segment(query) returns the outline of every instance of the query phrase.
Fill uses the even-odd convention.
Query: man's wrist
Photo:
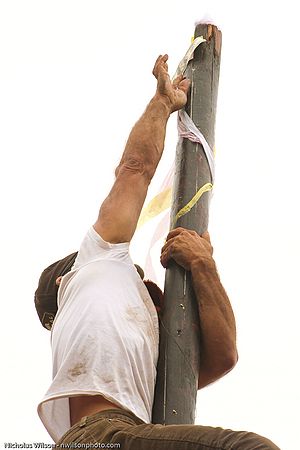
[[[191,262],[191,271],[192,275],[195,274],[203,274],[203,276],[211,275],[215,275],[218,276],[218,274],[215,262],[213,258],[209,258],[198,258]]]
[[[162,111],[166,113],[169,117],[173,110],[172,111],[172,107],[171,102],[168,96],[158,93],[156,93],[152,99],[150,103],[150,104],[157,105],[157,107],[162,109]]]

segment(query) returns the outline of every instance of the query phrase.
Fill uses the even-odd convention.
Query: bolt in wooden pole
[[[171,424],[190,424],[194,423],[200,361],[200,328],[198,308],[191,282],[190,274],[173,262],[166,272],[165,285],[165,305],[160,327],[160,350],[152,423]],[[205,24],[196,25],[195,37],[202,36],[207,40],[195,50],[193,59],[189,64],[185,75],[191,79],[191,88],[187,105],[185,109],[212,149],[214,148],[214,134],[217,98],[221,49],[221,33],[216,26]],[[194,230],[201,234],[207,230],[210,192],[205,192],[192,209],[176,221],[175,216],[183,207],[187,205],[203,185],[212,182],[210,169],[202,145],[182,138],[178,144],[176,154],[176,161],[171,220],[174,228],[179,226]]]

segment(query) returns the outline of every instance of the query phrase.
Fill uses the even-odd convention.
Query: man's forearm
[[[129,242],[132,238],[146,197],[149,184],[155,172],[163,151],[167,122],[171,112],[177,111],[185,105],[190,82],[181,76],[172,82],[169,77],[167,63],[168,55],[160,55],[157,59],[153,69],[153,73],[157,80],[156,92],[142,116],[133,128],[130,134],[119,165],[116,171],[116,179],[110,192],[100,207],[98,218],[94,226],[95,230],[106,240],[112,243]]]
[[[213,251],[208,232],[203,233],[202,236],[192,230],[179,227],[170,231],[161,253],[161,264],[166,268],[171,258],[187,271],[191,272],[194,291],[198,302],[201,332],[200,349],[200,367],[198,388],[201,388],[221,377],[233,367],[237,360],[235,318],[227,295],[220,281],[212,255]]]
[[[142,116],[134,126],[129,136],[126,146],[116,173],[117,174],[122,165],[140,164],[141,168],[145,173],[150,181],[154,174],[161,157],[163,151],[165,138],[167,121],[171,113],[170,103],[166,97],[156,94],[150,102]]]
[[[156,94],[150,102],[142,116],[134,126],[130,134],[127,142],[120,162],[116,170],[116,179],[113,187],[108,196],[101,206],[98,220],[95,225],[96,231],[106,240],[110,242],[129,242],[134,234],[140,213],[146,197],[149,184],[155,172],[163,151],[166,131],[166,125],[171,112],[167,100]]]
[[[211,377],[217,379],[231,369],[235,364],[237,360],[236,337],[236,328],[234,315],[227,295],[220,281],[214,261],[212,259],[209,261],[196,261],[191,268],[194,289],[198,303],[201,329],[201,366]]]

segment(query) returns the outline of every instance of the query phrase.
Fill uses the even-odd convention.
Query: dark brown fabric
[[[42,324],[46,329],[50,330],[52,326],[57,310],[57,297],[58,287],[55,282],[57,278],[64,275],[70,271],[76,259],[78,252],[75,252],[62,259],[57,261],[46,268],[42,273],[40,277],[38,287],[35,293],[34,302],[40,320]]]
[[[146,424],[130,412],[116,409],[112,409],[84,417],[64,434],[58,442],[56,448],[65,448],[69,447],[78,448],[111,448],[125,450],[281,450],[269,440],[254,433],[243,431],[234,431],[227,429],[196,425],[174,425]]]

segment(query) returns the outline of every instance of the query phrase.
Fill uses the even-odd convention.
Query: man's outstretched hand
[[[171,111],[172,112],[176,111],[180,109],[186,104],[187,100],[187,93],[190,86],[190,80],[186,79],[181,75],[176,78],[172,84],[170,77],[168,73],[168,64],[167,66],[168,54],[158,56],[153,69],[153,74],[157,80],[157,90],[156,95],[164,98],[168,100]]]

